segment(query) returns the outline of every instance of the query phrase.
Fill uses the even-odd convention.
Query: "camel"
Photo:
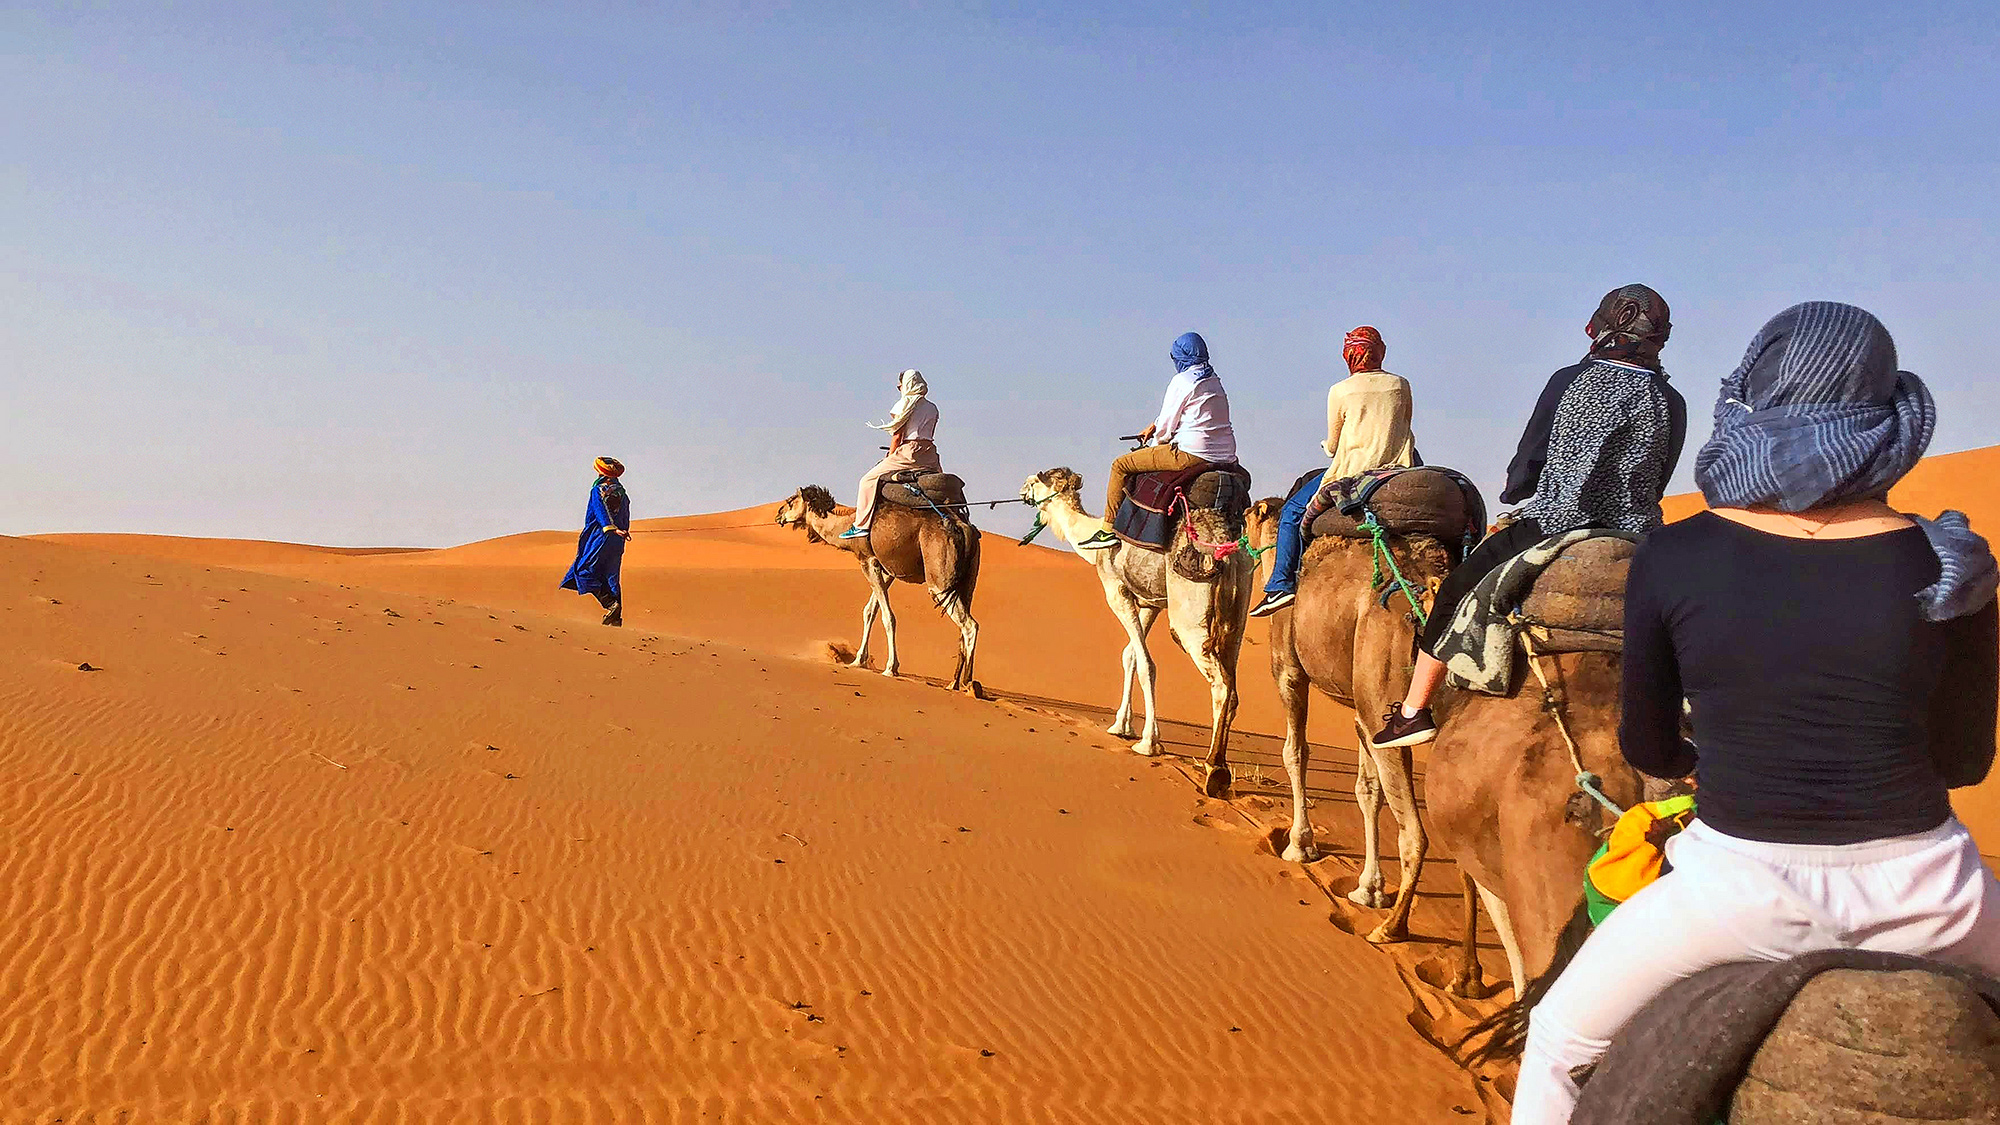
[[[1270,643],[1273,675],[1287,716],[1283,758],[1293,789],[1293,822],[1284,859],[1304,863],[1319,858],[1308,813],[1306,777],[1311,751],[1306,729],[1311,686],[1354,709],[1358,741],[1355,791],[1364,830],[1364,866],[1350,901],[1375,910],[1393,904],[1392,912],[1366,938],[1376,944],[1404,940],[1427,848],[1426,832],[1416,804],[1411,749],[1372,750],[1368,719],[1379,717],[1401,699],[1413,668],[1416,623],[1410,606],[1400,592],[1384,597],[1388,579],[1377,570],[1372,542],[1327,536],[1314,541],[1303,560],[1296,602],[1271,617]],[[1455,563],[1448,548],[1432,536],[1389,539],[1398,566],[1425,603]],[[1378,819],[1385,794],[1397,822],[1401,889],[1393,896],[1385,895],[1378,853]],[[1258,500],[1249,513],[1250,541],[1260,550],[1275,540],[1282,499]],[[1259,565],[1259,581],[1268,581],[1269,566]]]
[[[1534,982],[1550,980],[1589,933],[1588,919],[1581,914],[1583,872],[1614,818],[1577,787],[1578,762],[1598,779],[1602,793],[1622,808],[1661,795],[1669,783],[1650,783],[1624,760],[1618,738],[1621,661],[1617,653],[1588,652],[1533,656],[1517,654],[1514,685],[1505,697],[1445,687],[1433,709],[1439,724],[1426,776],[1426,804],[1432,833],[1459,863],[1468,880],[1466,933],[1452,990],[1459,995],[1481,996],[1480,970],[1471,936],[1478,906],[1483,901],[1506,953],[1518,1006],[1495,1045],[1499,1054],[1519,1045],[1512,1037],[1525,1032],[1525,1015],[1538,993]],[[1537,658],[1547,689],[1534,673]]]
[[[1111,610],[1125,629],[1129,640],[1122,654],[1121,701],[1107,733],[1119,738],[1133,738],[1132,685],[1137,679],[1146,711],[1143,733],[1132,750],[1147,757],[1159,753],[1160,737],[1155,702],[1156,666],[1145,643],[1150,630],[1163,608],[1167,613],[1170,635],[1211,687],[1212,716],[1209,750],[1205,763],[1204,792],[1211,797],[1227,796],[1232,779],[1227,760],[1227,746],[1238,702],[1236,672],[1252,592],[1253,564],[1241,551],[1217,562],[1215,579],[1202,582],[1182,576],[1169,562],[1169,554],[1121,544],[1113,548],[1079,553],[1094,567]],[[1041,520],[1072,544],[1089,537],[1104,525],[1084,510],[1081,497],[1082,477],[1065,466],[1047,470],[1025,480],[1020,497],[1038,509]]]
[[[805,528],[809,541],[823,543],[856,556],[871,587],[863,612],[863,635],[850,666],[863,667],[878,613],[882,619],[888,652],[883,674],[894,678],[899,672],[894,611],[889,597],[894,582],[925,585],[939,611],[960,629],[960,646],[950,688],[979,694],[973,673],[978,626],[970,611],[980,566],[980,531],[969,523],[891,503],[880,504],[868,537],[844,540],[839,536],[853,526],[854,508],[836,504],[831,494],[820,486],[804,486],[778,506],[775,521],[782,526]]]

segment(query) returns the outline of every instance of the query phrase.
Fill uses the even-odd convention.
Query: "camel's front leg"
[[[1310,682],[1284,638],[1274,628],[1272,643],[1274,648],[1273,669],[1279,696],[1286,715],[1286,739],[1283,749],[1283,759],[1292,787],[1294,813],[1289,845],[1282,856],[1287,861],[1309,863],[1318,859],[1319,855],[1308,814],[1307,775],[1310,759],[1310,746],[1307,736]]]
[[[1369,941],[1380,943],[1408,940],[1408,920],[1415,900],[1428,846],[1427,835],[1415,800],[1413,753],[1408,747],[1383,753],[1395,755],[1392,761],[1377,760],[1377,774],[1397,823],[1400,885],[1391,914],[1368,937]]]
[[[850,663],[850,667],[865,667],[875,622],[883,603],[880,586],[876,579],[877,564],[870,561],[863,563],[862,570],[871,587],[863,612],[863,627],[861,640]]]
[[[1157,666],[1147,645],[1147,636],[1160,611],[1155,608],[1140,607],[1137,612],[1131,644],[1136,674],[1145,711],[1145,720],[1141,739],[1132,749],[1137,753],[1148,756],[1157,755],[1160,747],[1160,729],[1155,700]]]
[[[1360,740],[1357,758],[1355,793],[1363,830],[1363,867],[1355,890],[1347,896],[1352,903],[1377,910],[1385,904],[1382,888],[1384,881],[1378,857],[1379,845],[1378,819],[1382,803],[1382,789],[1376,774],[1376,764],[1368,748],[1372,733],[1356,723]]]
[[[1128,643],[1121,651],[1121,698],[1111,724],[1107,729],[1107,733],[1115,737],[1129,739],[1134,737],[1132,701],[1134,683],[1138,674],[1137,644],[1128,639]]]
[[[882,675],[894,678],[899,673],[899,659],[896,638],[896,618],[890,599],[890,589],[895,579],[877,562],[872,564],[873,570],[872,576],[877,588],[876,597],[880,606],[887,650],[887,658]]]

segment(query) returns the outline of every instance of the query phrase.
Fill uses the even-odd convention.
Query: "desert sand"
[[[536,532],[443,550],[362,550],[139,536],[0,537],[0,655],[10,670],[0,734],[0,811],[9,827],[0,998],[0,1121],[1446,1121],[1496,1119],[1496,1093],[1432,1046],[1485,1009],[1431,989],[1460,916],[1449,857],[1427,869],[1410,944],[1378,950],[1353,935],[1373,921],[1340,899],[1355,871],[1351,717],[1322,700],[1314,707],[1316,820],[1333,856],[1306,869],[1274,857],[1266,830],[1288,820],[1261,622],[1244,654],[1236,799],[1204,800],[1181,763],[1137,758],[1101,731],[1117,693],[1119,633],[1087,568],[1066,554],[988,536],[978,600],[982,701],[938,689],[955,637],[914,589],[897,587],[905,679],[837,665],[857,637],[864,584],[847,557],[771,524],[771,507],[642,523],[626,564],[627,629],[599,627],[595,603],[557,588],[575,533]],[[2000,524],[1989,484],[2000,450],[1930,461],[1897,499],[1920,510],[1960,506],[1987,530]],[[1206,737],[1206,692],[1182,656],[1156,637],[1168,742],[1191,753]],[[1959,803],[1992,851],[2000,807],[1990,783]],[[1505,975],[1488,938],[1489,977]]]

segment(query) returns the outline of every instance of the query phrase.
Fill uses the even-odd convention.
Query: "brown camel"
[[[1446,688],[1434,708],[1440,726],[1426,775],[1426,805],[1431,829],[1467,875],[1467,926],[1453,992],[1480,995],[1480,971],[1471,937],[1478,902],[1484,902],[1506,952],[1517,999],[1532,1002],[1530,984],[1559,968],[1588,932],[1587,919],[1579,922],[1584,868],[1612,824],[1612,815],[1577,786],[1578,762],[1598,779],[1601,790],[1622,809],[1646,798],[1648,785],[1623,758],[1618,739],[1621,658],[1616,653],[1586,652],[1533,657],[1517,653],[1514,683],[1505,697]],[[1534,674],[1537,660],[1548,687]]]
[[[1133,737],[1132,684],[1137,679],[1147,712],[1143,736],[1132,750],[1145,756],[1159,753],[1159,726],[1154,704],[1156,668],[1146,644],[1147,634],[1162,610],[1166,610],[1171,638],[1185,651],[1211,687],[1212,721],[1204,788],[1210,797],[1227,795],[1232,778],[1227,762],[1227,746],[1238,702],[1236,669],[1247,620],[1255,568],[1241,551],[1217,562],[1215,578],[1203,582],[1183,576],[1169,561],[1169,554],[1120,543],[1117,547],[1081,553],[1097,572],[1108,604],[1127,632],[1129,642],[1123,652],[1122,699],[1108,733],[1121,738]],[[1081,507],[1082,477],[1066,467],[1047,470],[1023,482],[1022,499],[1036,506],[1044,523],[1073,545],[1105,526]]]
[[[1428,848],[1425,829],[1416,805],[1411,749],[1372,750],[1367,720],[1385,714],[1401,697],[1412,673],[1416,624],[1407,600],[1376,567],[1373,542],[1324,536],[1311,543],[1302,561],[1296,602],[1271,617],[1272,671],[1287,718],[1283,759],[1292,784],[1294,812],[1286,860],[1309,862],[1319,858],[1307,809],[1306,778],[1311,749],[1306,732],[1311,687],[1355,709],[1358,743],[1355,791],[1364,830],[1364,866],[1350,900],[1371,909],[1390,905],[1378,856],[1378,819],[1385,795],[1399,827],[1400,890],[1393,896],[1393,910],[1367,938],[1376,943],[1404,940],[1416,887]],[[1388,540],[1398,566],[1425,605],[1453,564],[1451,552],[1434,537],[1420,535]],[[1259,549],[1275,541],[1283,499],[1259,500],[1249,511],[1250,538]],[[1269,566],[1260,566],[1259,580],[1269,580]]]
[[[777,524],[805,528],[809,541],[820,542],[856,556],[872,588],[863,613],[863,636],[851,664],[863,666],[877,614],[882,617],[888,652],[883,674],[893,677],[899,673],[894,611],[890,603],[890,587],[897,581],[926,586],[940,612],[958,626],[960,633],[958,660],[949,687],[978,693],[973,673],[978,626],[970,612],[980,564],[980,531],[969,523],[891,503],[880,504],[868,537],[844,540],[839,536],[853,526],[853,508],[836,504],[831,494],[820,486],[804,486],[778,506]]]

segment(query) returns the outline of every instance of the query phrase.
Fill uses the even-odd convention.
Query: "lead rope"
[[[1196,545],[1212,552],[1214,559],[1220,562],[1239,552],[1248,554],[1254,562],[1261,561],[1262,556],[1274,549],[1275,544],[1262,548],[1253,547],[1246,532],[1232,543],[1211,543],[1200,538],[1193,528],[1191,507],[1184,492],[1176,493],[1174,506],[1179,508],[1181,515],[1181,523],[1188,539]]]
[[[1390,575],[1409,603],[1420,630],[1428,628],[1428,615],[1421,604],[1412,584],[1402,574],[1387,541],[1386,531],[1377,520],[1372,509],[1364,509],[1364,517],[1358,528],[1369,533],[1372,539],[1374,554],[1374,569],[1371,579],[1371,585],[1381,584],[1383,565],[1386,561]]]
[[[1542,655],[1535,647],[1527,632],[1522,631],[1518,635],[1529,657],[1531,669],[1543,688],[1544,708],[1552,717],[1569,753],[1576,772],[1575,783],[1578,789],[1595,800],[1616,818],[1623,816],[1626,810],[1610,799],[1601,789],[1601,780],[1584,766],[1579,749],[1568,728],[1562,703],[1542,668]]]

